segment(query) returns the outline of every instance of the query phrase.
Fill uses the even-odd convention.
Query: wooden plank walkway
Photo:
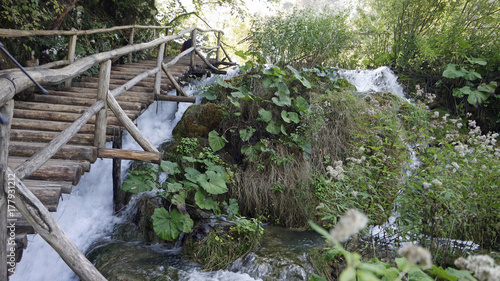
[[[13,170],[43,147],[80,116],[81,113],[96,101],[98,77],[85,77],[79,82],[73,82],[72,87],[49,89],[49,95],[34,94],[29,101],[15,101],[14,114],[11,126],[8,166]],[[95,162],[99,151],[94,144],[94,132],[95,116],[79,131],[80,132],[51,159],[35,172],[23,181],[26,185],[51,212],[56,211],[62,193],[71,193],[72,187],[78,184],[82,175],[91,170],[91,164]],[[117,97],[118,102],[130,119],[135,120],[155,99],[153,91],[154,77],[149,77]],[[111,71],[110,90],[120,86],[147,69],[155,68],[158,60],[153,59],[113,66]],[[18,248],[16,252],[16,257],[18,261],[22,258],[22,252],[27,246],[27,240],[26,235],[36,233],[20,213],[16,213],[16,240]],[[188,56],[180,58],[176,65],[168,68],[177,81],[184,79],[190,72],[190,60]],[[114,135],[123,131],[123,127],[109,109],[106,141],[111,141]],[[170,80],[162,73],[161,93],[165,94],[174,88]],[[168,63],[174,57],[165,57],[164,63]],[[204,62],[196,60],[197,66],[203,67]]]

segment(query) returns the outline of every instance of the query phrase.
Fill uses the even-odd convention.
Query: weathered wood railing
[[[106,280],[85,257],[57,224],[43,204],[21,182],[38,169],[59,151],[88,121],[93,115],[97,113],[94,137],[94,144],[100,149],[99,157],[138,159],[154,162],[160,162],[160,153],[142,134],[123,111],[115,98],[149,76],[155,75],[153,91],[159,97],[162,69],[178,90],[184,93],[167,69],[175,64],[183,55],[191,53],[191,64],[194,68],[195,53],[214,70],[219,70],[202,55],[201,50],[216,50],[216,59],[219,60],[220,40],[222,31],[213,29],[205,30],[193,27],[172,35],[168,35],[146,43],[134,44],[74,60],[74,46],[78,35],[96,33],[96,31],[11,31],[0,29],[0,36],[15,36],[66,35],[71,36],[68,60],[45,67],[30,69],[29,73],[39,84],[58,84],[69,80],[83,73],[96,64],[100,64],[100,71],[97,94],[97,101],[91,106],[75,121],[39,151],[12,171],[7,166],[10,124],[0,126],[0,186],[4,187],[5,193],[0,192],[0,229],[6,230],[8,202],[12,202],[38,233],[58,252],[61,257],[82,280]],[[157,66],[140,74],[123,85],[112,90],[109,89],[111,60],[115,58],[158,46]],[[106,105],[114,114],[145,151],[118,151],[104,148],[106,138]],[[13,96],[32,86],[31,80],[19,71],[6,71],[0,78],[0,111],[10,122],[12,118]],[[182,37],[185,33],[190,33],[194,44],[167,64],[163,62],[166,43]],[[199,47],[196,43],[196,32],[217,32],[217,46],[212,48]],[[6,231],[0,231],[0,256],[7,256],[6,242],[9,238]],[[6,264],[0,264],[0,280],[7,280]],[[129,26],[106,29],[112,31],[122,28],[144,28],[137,26]],[[67,65],[63,68],[51,69],[54,65]]]

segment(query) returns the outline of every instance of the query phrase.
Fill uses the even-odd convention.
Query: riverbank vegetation
[[[314,254],[321,278],[332,279],[332,267],[344,262],[338,273],[341,280],[343,271],[359,278],[368,271],[378,278],[386,272],[398,276],[413,272],[425,281],[428,275],[446,280],[482,278],[450,269],[457,258],[466,256],[480,248],[496,259],[491,266],[498,265],[500,236],[500,196],[498,192],[500,175],[498,132],[500,128],[500,41],[500,2],[488,0],[383,0],[371,0],[356,11],[297,9],[288,14],[256,19],[253,23],[246,42],[248,49],[232,51],[242,58],[241,75],[225,80],[218,78],[216,84],[203,91],[203,104],[192,106],[174,132],[175,140],[167,145],[162,165],[131,171],[122,188],[133,193],[155,190],[167,203],[155,211],[153,217],[154,230],[164,240],[173,240],[187,233],[190,245],[191,258],[211,269],[224,268],[227,264],[257,247],[262,232],[260,222],[305,230],[313,222],[319,232],[337,226],[345,212],[354,208],[365,213],[369,225],[385,231],[383,239],[378,237],[377,244],[387,246],[386,251],[377,251],[373,234],[367,228],[356,238],[321,249]],[[359,93],[345,80],[339,78],[336,67],[353,68],[374,68],[388,65],[398,74],[410,101],[390,93]],[[431,269],[412,267],[403,259],[394,260],[396,253],[388,245],[399,245],[404,242],[412,242],[426,248],[434,265]],[[79,2],[61,26],[100,27],[105,24],[82,25],[91,22],[94,8],[109,2],[116,6],[116,14],[127,8],[112,1]],[[19,7],[2,3],[3,27],[36,28],[23,16]],[[42,22],[53,22],[63,15],[64,5],[54,0],[47,3],[57,8],[55,14],[34,14]],[[20,42],[24,49],[23,56],[31,56],[35,46],[67,46],[34,38],[33,42]],[[78,45],[82,57],[93,48],[102,51],[111,46],[99,46],[100,38],[89,38],[88,45]],[[228,224],[221,228],[207,228],[199,223],[208,217],[224,218]],[[136,18],[149,17],[154,9],[142,10],[126,1],[137,10]],[[348,252],[364,247],[370,251],[362,257]],[[194,236],[201,230],[207,230],[203,238]],[[159,173],[168,176],[168,180],[160,181]],[[49,56],[60,54],[49,49]],[[35,2],[24,1],[31,7]]]

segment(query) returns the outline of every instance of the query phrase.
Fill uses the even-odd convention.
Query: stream
[[[308,260],[307,253],[310,248],[322,245],[324,241],[316,232],[287,230],[277,226],[266,226],[261,247],[256,251],[233,263],[228,269],[210,272],[203,271],[201,265],[182,259],[182,246],[166,247],[162,244],[142,243],[118,236],[112,231],[121,225],[126,225],[128,210],[117,216],[113,214],[112,191],[112,159],[98,159],[92,166],[91,171],[84,175],[71,194],[64,194],[60,201],[57,212],[51,213],[67,234],[83,252],[89,252],[90,259],[97,257],[107,262],[99,267],[101,271],[105,270],[112,276],[111,280],[145,281],[150,280],[228,280],[307,280],[314,271]],[[16,273],[9,278],[13,281],[67,281],[79,279],[52,248],[38,235],[30,235],[28,246],[16,268]],[[135,121],[141,131],[157,147],[172,138],[172,130],[191,103],[155,102]],[[340,77],[345,78],[356,87],[358,91],[388,91],[404,97],[402,88],[397,82],[397,78],[388,67],[382,67],[375,70],[339,70]],[[191,95],[196,95],[201,86],[214,83],[216,76],[205,79],[198,85],[185,86],[184,90]],[[123,140],[123,149],[140,149],[139,145],[126,133]],[[126,173],[130,161],[122,161],[122,174]],[[235,71],[227,76],[236,75]],[[128,204],[130,209],[135,204]]]

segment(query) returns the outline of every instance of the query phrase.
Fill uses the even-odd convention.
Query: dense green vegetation
[[[500,2],[488,0],[370,0],[356,12],[326,9],[322,13],[311,8],[253,21],[247,42],[250,48],[234,52],[248,61],[240,67],[244,74],[228,80],[218,79],[216,84],[203,91],[204,104],[190,108],[193,114],[186,112],[186,121],[174,131],[175,141],[169,145],[161,165],[131,171],[122,188],[133,193],[155,190],[170,203],[157,209],[153,215],[154,229],[161,238],[172,240],[195,229],[200,210],[205,214],[228,217],[232,222],[226,228],[211,231],[203,240],[188,242],[191,255],[210,269],[221,268],[256,247],[262,231],[258,222],[267,222],[294,228],[307,228],[311,224],[329,240],[330,245],[316,252],[315,264],[322,275],[313,280],[332,279],[331,261],[344,262],[344,268],[339,273],[340,280],[377,280],[383,276],[393,276],[392,280],[399,280],[407,273],[418,280],[427,280],[432,276],[443,280],[474,279],[469,272],[453,269],[453,261],[472,250],[466,245],[452,246],[449,239],[471,240],[493,254],[500,241],[500,196],[498,192],[500,175],[498,132],[500,128],[500,94],[498,84],[500,77]],[[1,4],[2,27],[29,29],[54,24],[64,16],[61,28],[79,27],[83,29],[130,23],[148,23],[153,8],[150,1],[135,3],[127,1],[74,1],[75,8],[64,14],[70,3],[53,0],[44,2],[22,1],[25,5]],[[419,267],[409,258],[388,259],[395,252],[369,260],[346,250],[347,246],[322,229],[341,225],[343,214],[353,208],[365,213],[369,224],[382,226],[393,214],[397,229],[387,228],[395,241],[413,241],[428,249],[433,266]],[[389,93],[358,93],[344,80],[339,78],[334,67],[374,67],[388,65],[397,72],[413,102],[408,102]],[[35,38],[8,42],[22,46],[17,51],[26,58],[44,46],[63,49],[67,45],[57,39]],[[79,46],[79,55],[110,49],[126,37],[122,33],[114,43],[93,38]],[[159,21],[176,24],[191,13],[185,7],[172,2],[161,9],[177,9],[180,17],[170,18],[165,15]],[[158,182],[158,173],[169,174],[165,182]],[[109,21],[93,22],[101,12]],[[41,11],[54,8],[52,13],[35,13],[35,5]],[[128,18],[121,15],[131,9],[137,11]],[[52,59],[62,52],[51,52]],[[194,5],[199,9],[204,1]]]

